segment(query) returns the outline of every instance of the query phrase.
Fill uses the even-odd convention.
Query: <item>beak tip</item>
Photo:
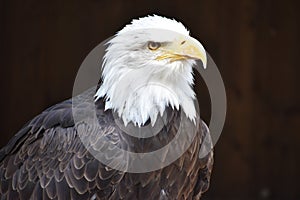
[[[207,61],[206,54],[204,59],[200,59],[202,63],[203,68],[206,69],[207,67]]]

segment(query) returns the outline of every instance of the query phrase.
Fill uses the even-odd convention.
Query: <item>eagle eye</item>
[[[157,42],[149,41],[148,44],[148,48],[151,50],[157,50],[161,45],[161,43]]]

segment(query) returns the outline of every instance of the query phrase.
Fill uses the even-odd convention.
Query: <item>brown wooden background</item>
[[[27,121],[47,107],[64,99],[71,97],[74,78],[81,63],[90,50],[103,40],[112,35],[135,17],[155,13],[179,19],[191,30],[193,36],[200,39],[219,67],[225,83],[228,97],[228,109],[227,120],[224,131],[215,149],[215,167],[213,172],[211,188],[204,199],[300,199],[300,95],[299,84],[300,68],[299,64],[300,26],[297,21],[300,17],[297,1],[259,0],[234,0],[230,1],[204,0],[141,1],[135,0],[96,0],[76,1],[0,0],[0,51],[1,65],[0,90],[1,94],[0,115],[1,147]]]

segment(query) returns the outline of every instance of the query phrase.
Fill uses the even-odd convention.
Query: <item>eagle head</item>
[[[185,28],[183,24],[173,19],[169,19],[161,16],[153,15],[134,20],[117,33],[108,43],[102,66],[102,84],[96,93],[96,99],[103,97],[105,102],[105,109],[111,109],[117,112],[126,126],[130,122],[136,125],[140,126],[145,124],[148,119],[153,126],[159,115],[163,115],[166,107],[170,107],[177,110],[181,108],[190,120],[195,121],[196,115],[196,111],[194,103],[195,95],[193,88],[193,73],[192,66],[196,64],[195,60],[201,60],[205,69],[207,60],[205,50],[199,41],[189,36],[189,31]]]

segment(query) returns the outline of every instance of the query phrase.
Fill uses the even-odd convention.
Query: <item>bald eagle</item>
[[[199,59],[206,68],[206,53],[200,42],[190,36],[188,31],[182,24],[173,19],[153,15],[134,20],[117,33],[109,42],[103,60],[102,73],[98,87],[94,90],[89,90],[73,98],[80,101],[75,110],[82,114],[92,107],[96,115],[96,120],[74,120],[74,99],[64,101],[47,109],[26,124],[9,142],[0,152],[0,193],[1,199],[60,199],[112,199],[200,199],[202,193],[208,189],[213,162],[213,152],[211,148],[205,156],[200,156],[204,137],[209,136],[209,130],[200,117],[195,105],[195,94],[193,88],[193,67]],[[143,160],[148,152],[156,152],[169,144],[176,136],[179,130],[183,136],[192,134],[192,139],[186,149],[182,147],[182,141],[177,140],[172,148],[165,148],[146,162]],[[147,131],[153,131],[156,127],[156,133],[150,136],[138,137],[137,132],[141,136]],[[165,163],[175,152],[181,152],[177,158]],[[129,152],[136,155],[131,164],[128,158]],[[101,154],[105,161],[98,158],[97,154]],[[158,127],[157,122],[163,122]]]

